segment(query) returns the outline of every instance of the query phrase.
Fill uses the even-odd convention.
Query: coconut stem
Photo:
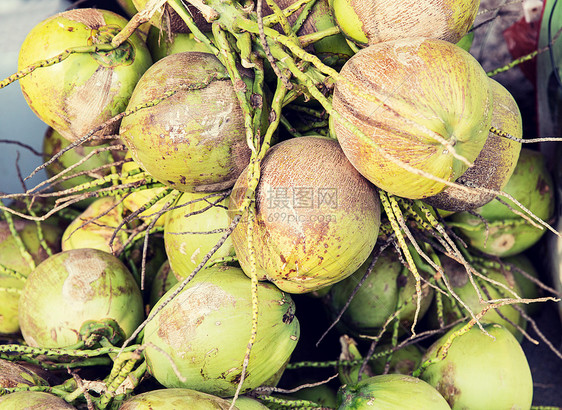
[[[254,129],[252,128],[253,122],[253,110],[250,105],[247,93],[247,87],[244,81],[243,81],[240,73],[236,66],[236,59],[229,43],[227,39],[226,32],[222,29],[218,23],[214,23],[212,26],[214,36],[220,49],[221,59],[229,74],[244,117],[244,125],[246,132],[246,141],[252,153],[256,151],[256,147],[254,143]]]
[[[284,16],[289,17],[300,9],[303,5],[305,6],[316,1],[317,0],[298,0],[288,6],[282,10]],[[264,26],[271,27],[279,22],[277,14],[271,14],[263,17]],[[297,31],[294,26],[292,30]]]
[[[415,336],[415,327],[417,323],[421,306],[422,293],[421,286],[421,277],[414,262],[402,233],[402,229],[410,238],[412,245],[417,246],[404,222],[403,216],[397,201],[393,197],[388,195],[385,191],[379,189],[379,197],[384,209],[396,235],[396,238],[407,262],[408,266],[414,277],[416,282],[415,285],[417,301],[416,309],[411,329],[412,335]],[[419,248],[416,248],[419,254],[423,254]]]
[[[21,255],[27,263],[31,270],[35,270],[36,264],[31,255],[27,249],[20,235],[15,227],[12,215],[7,209],[3,209],[4,216],[8,225],[10,232],[16,243],[19,251]]]
[[[134,351],[125,353],[118,357],[115,362],[110,374],[105,381],[107,389],[101,398],[98,404],[99,408],[103,409],[107,407],[115,395],[117,390],[132,372],[134,367],[142,357],[141,355],[142,347]]]
[[[65,60],[73,54],[107,52],[111,51],[115,49],[111,44],[95,44],[95,45],[70,48],[65,50],[61,53],[53,57],[43,60],[37,62],[0,81],[0,89],[1,89],[14,82],[30,74],[37,69],[51,66],[59,63]]]

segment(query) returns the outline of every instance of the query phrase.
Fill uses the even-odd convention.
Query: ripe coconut
[[[478,215],[467,212],[459,212],[452,215],[449,225],[456,228],[468,242],[470,246],[488,254],[503,257],[513,256],[524,251],[532,246],[546,233],[546,229],[535,227],[498,200],[494,200],[473,211]],[[544,157],[540,152],[523,148],[514,171],[503,191],[509,194],[543,221],[548,221],[554,215],[554,187],[552,178],[546,167]],[[518,206],[507,198],[502,198],[514,210],[519,210]]]
[[[333,117],[333,130],[350,162],[369,180],[389,193],[408,198],[419,199],[437,194],[445,188],[445,184],[415,173],[392,161],[389,156],[415,169],[448,181],[454,181],[467,170],[468,164],[454,156],[453,150],[468,161],[475,161],[484,145],[491,125],[492,107],[492,91],[487,75],[480,65],[468,52],[453,44],[440,40],[418,38],[391,41],[369,46],[351,57],[341,70],[342,79],[336,83],[332,109],[361,131],[363,135],[354,132],[339,118]]]
[[[433,361],[422,373],[421,378],[437,389],[447,401],[453,410],[458,409],[531,409],[533,393],[533,383],[528,362],[518,341],[506,328],[498,324],[485,324],[484,327],[491,337],[482,332],[477,326],[472,327],[469,331],[455,338],[441,361],[438,357],[451,334],[461,328],[464,324],[459,324],[435,342],[426,352],[423,359]]]
[[[179,90],[176,94],[161,101],[156,105],[145,108],[125,117],[121,124],[120,135],[137,163],[157,180],[180,191],[216,191],[226,189],[232,186],[240,173],[249,162],[250,150],[247,145],[242,111],[226,69],[214,55],[198,52],[185,52],[168,56],[155,63],[143,76],[134,91],[129,104],[129,108],[163,98],[165,92]]]
[[[471,167],[461,176],[455,182],[468,187],[480,187],[501,192],[509,180],[515,168],[521,149],[521,143],[510,139],[499,136],[490,132],[483,148]],[[511,135],[516,138],[522,138],[522,118],[516,102],[508,90],[496,81],[490,78],[493,97],[492,126]],[[459,188],[448,186],[438,194],[423,200],[433,207],[454,212],[471,210],[484,205],[495,198],[495,194],[473,190],[467,192]]]
[[[19,80],[26,101],[39,118],[71,141],[82,138],[91,130],[125,109],[134,87],[144,72],[152,63],[149,51],[140,36],[135,33],[117,49],[109,52],[87,53],[75,53],[62,61],[47,67],[39,68]],[[29,32],[20,49],[18,64],[18,71],[36,65],[39,61],[52,58],[70,48],[109,43],[112,39],[127,23],[126,19],[112,12],[99,9],[76,9],[63,12],[49,18],[38,24]],[[115,134],[118,124],[96,133],[96,135],[106,135]]]
[[[251,281],[239,268],[223,266],[213,266],[199,272],[176,297],[163,307],[145,327],[143,342],[146,346],[145,355],[149,371],[164,387],[184,387],[223,397],[233,396],[240,380],[244,357],[251,331],[252,308]],[[260,282],[258,286],[258,309],[259,315],[256,340],[252,349],[245,379],[242,388],[243,393],[264,384],[286,365],[299,339],[299,323],[295,315],[295,305],[291,298],[272,284]],[[153,313],[177,288],[178,284],[169,290],[153,308]],[[181,380],[178,374],[186,379]]]
[[[261,280],[270,280],[283,290],[292,293],[310,292],[342,280],[353,273],[368,257],[376,242],[380,221],[380,208],[375,188],[357,172],[346,158],[336,140],[319,137],[301,137],[284,141],[272,147],[266,155],[261,165],[261,177],[255,193],[256,203],[255,217],[249,220],[244,215],[231,236],[241,268],[249,275],[252,268],[250,254],[255,258],[257,277]],[[247,189],[247,174],[245,170],[238,180],[231,195],[229,209],[234,213],[239,208]],[[249,230],[247,223],[253,224]]]
[[[346,37],[359,45],[364,45],[404,38],[434,38],[456,43],[467,33],[474,21],[480,4],[480,0],[403,0],[399,1],[387,0],[332,0],[332,8],[337,23]]]

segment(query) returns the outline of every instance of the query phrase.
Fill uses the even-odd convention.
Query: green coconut
[[[394,350],[391,344],[376,345],[377,346],[367,365],[363,369],[361,376],[362,379],[384,374],[396,374],[411,375],[418,368],[421,363],[423,353],[420,347],[413,344],[404,346]],[[338,370],[339,379],[342,384],[348,384],[352,385],[357,384],[362,364],[357,362],[363,358],[356,341],[347,335],[342,335],[340,338],[341,351],[339,359]],[[353,362],[358,364],[347,364]]]
[[[342,280],[353,273],[368,257],[376,242],[380,221],[380,207],[377,194],[373,186],[359,174],[346,158],[336,140],[310,136],[290,139],[275,145],[269,150],[261,164],[261,177],[255,193],[256,203],[256,216],[250,220],[244,215],[232,234],[233,244],[241,267],[249,274],[252,267],[250,251],[255,259],[257,276],[261,280],[270,280],[283,290],[292,293],[302,293],[311,292]],[[234,188],[230,199],[229,210],[234,214],[242,203],[247,187],[247,171],[243,171]]]
[[[123,217],[119,205],[120,199],[113,197],[103,197],[98,199],[88,206],[85,211],[71,222],[65,230],[62,239],[62,251],[74,249],[89,248],[98,249],[111,254],[115,249],[119,249],[127,239],[127,235],[124,230],[119,231],[115,237],[112,244],[109,243],[115,232],[115,230],[123,220]]]
[[[400,374],[411,375],[415,369],[417,369],[421,363],[423,354],[422,348],[414,344],[409,344],[393,352],[388,364],[388,373],[393,374]],[[383,356],[369,362],[371,368],[376,375],[383,374],[387,365],[388,356]],[[391,345],[380,345],[375,350],[375,354],[385,351],[391,348]]]
[[[61,252],[50,257],[37,266],[29,276],[20,297],[19,308],[19,317],[21,332],[27,344],[38,347],[49,348],[67,347],[76,344],[80,339],[80,330],[84,322],[106,319],[114,319],[126,336],[130,336],[143,319],[144,311],[142,296],[133,276],[118,258],[101,250],[84,248]]]
[[[83,144],[66,151],[52,162],[48,163],[45,168],[48,178],[56,176],[70,167],[90,156],[86,161],[74,167],[58,179],[55,186],[58,190],[71,189],[79,185],[88,183],[96,179],[103,178],[111,172],[110,164],[123,159],[124,152],[120,150],[103,150],[110,148],[111,144],[100,144],[96,146],[90,146]],[[43,140],[43,158],[45,162],[49,161],[54,156],[58,154],[69,146],[71,142],[50,126],[45,133]],[[84,208],[96,200],[96,196],[79,201],[76,205]],[[66,179],[67,177],[81,172],[81,175]]]
[[[31,108],[40,119],[56,130],[65,138],[72,141],[82,138],[89,132],[114,116],[125,110],[133,89],[143,73],[152,63],[149,51],[139,35],[134,32],[120,47],[113,51],[93,53],[74,53],[62,61],[46,67],[37,69],[19,80],[25,98]],[[18,70],[22,70],[42,60],[50,59],[71,48],[108,43],[127,23],[126,19],[110,11],[98,9],[76,9],[63,12],[46,19],[34,27],[27,35],[20,49],[18,64]],[[99,131],[96,135],[116,134],[118,123]]]
[[[166,387],[180,387],[192,389],[223,397],[233,396],[240,380],[244,357],[251,331],[252,306],[250,285],[251,281],[238,267],[214,266],[199,272],[178,295],[162,308],[147,325],[144,331],[145,356],[149,371],[159,383]],[[252,348],[246,375],[241,392],[246,392],[263,384],[285,366],[299,338],[299,323],[295,315],[295,306],[291,298],[272,284],[263,282],[258,285],[258,307],[259,315],[256,340]],[[153,313],[177,289],[178,283],[153,308]]]
[[[157,196],[162,195],[167,189],[163,187],[157,187],[155,188],[148,188],[130,192],[122,200],[123,206],[128,210],[132,212],[138,211],[141,207],[145,207],[149,203]],[[147,223],[151,223],[154,218],[159,217],[155,223],[154,226],[163,226],[166,218],[163,214],[158,216],[166,203],[166,199],[162,198],[148,208],[136,216]],[[128,184],[136,182],[141,183],[142,177],[136,176],[124,176],[130,173],[143,171],[135,161],[124,162],[122,169],[122,184]],[[133,159],[128,150],[125,159]]]
[[[24,286],[25,282],[24,278],[28,276],[33,268],[18,245],[18,241],[11,232],[7,221],[0,221],[0,300],[0,334],[7,334],[19,332],[18,308],[20,293]],[[40,229],[48,249],[54,253],[60,251],[60,240],[63,228],[43,221],[39,226],[36,222],[14,218],[14,227],[25,249],[31,258],[33,264],[38,264],[50,256],[42,246],[40,240]],[[9,272],[14,272],[22,277],[14,276]]]
[[[228,410],[230,407],[230,402],[222,398],[205,393],[185,388],[169,388],[165,389],[157,389],[135,395],[122,404],[119,410],[147,410],[151,409],[168,410],[186,409],[195,410],[206,410],[219,409]],[[238,407],[233,408],[238,410]]]
[[[534,280],[539,280],[539,274],[534,264],[529,257],[524,254],[518,254],[514,256],[505,258],[502,261],[507,264],[507,268],[511,272],[521,291],[521,297],[528,299],[534,299],[542,296],[542,289],[540,289]],[[542,306],[540,302],[523,305],[523,307],[527,313],[532,314],[537,313]]]
[[[25,410],[29,409],[38,410],[56,410],[75,409],[77,408],[68,403],[64,399],[49,393],[38,391],[17,391],[12,393],[0,396],[0,410]]]
[[[489,303],[480,302],[478,293],[471,282],[464,266],[446,256],[441,258],[444,272],[454,292],[468,307],[474,315],[480,313]],[[487,268],[483,274],[490,280],[505,286],[507,289],[475,276],[474,279],[484,300],[493,300],[507,298],[514,298],[513,292],[523,298],[521,289],[510,271],[491,268]],[[484,323],[497,323],[506,327],[518,340],[522,339],[523,335],[516,325],[524,330],[526,326],[526,321],[519,311],[512,305],[505,305],[495,309],[491,309],[479,320]],[[470,315],[460,303],[450,297],[442,297],[444,324],[450,324],[457,320]],[[430,317],[434,327],[438,327],[436,307],[434,303],[432,313]],[[518,306],[523,307],[520,303]]]
[[[227,209],[229,200],[219,193],[214,194],[190,193],[182,193],[171,210],[166,213],[164,232],[164,238],[166,250],[171,267],[176,277],[183,278],[188,277],[224,234],[224,230],[230,225]],[[232,257],[235,253],[231,237],[229,237],[213,255],[211,260],[227,257]]]
[[[457,229],[473,248],[495,256],[506,257],[518,254],[533,246],[546,232],[545,228],[536,227],[512,211],[521,209],[515,203],[506,198],[502,198],[512,209],[497,200],[492,201],[474,211],[480,216],[465,212],[459,212],[452,215],[449,225]],[[539,152],[523,148],[521,152],[515,170],[503,190],[512,196],[537,217],[548,222],[554,213],[554,187],[551,176],[546,168],[543,155]]]
[[[437,390],[422,380],[408,375],[388,374],[371,377],[363,380],[356,384],[343,385],[338,392],[338,410],[365,409],[389,410],[408,409],[431,410],[447,410],[451,408]]]
[[[157,272],[155,276],[152,280],[150,293],[149,300],[149,304],[151,308],[160,300],[165,293],[175,285],[178,281],[176,277],[172,271],[168,260],[166,260]]]
[[[153,26],[149,30],[147,41],[147,45],[155,62],[169,55],[189,51],[193,51],[211,53],[211,51],[206,44],[196,39],[193,33],[170,33]],[[206,33],[206,35],[212,38],[212,33]]]
[[[341,66],[354,52],[348,44],[345,37],[341,34],[335,34],[321,39],[311,44],[307,49],[311,52],[326,64]],[[317,0],[310,9],[300,28],[297,33],[298,36],[304,36],[331,29],[336,26],[330,7],[328,0]],[[306,6],[302,6],[294,13],[288,17],[289,24],[293,25],[301,15]],[[283,10],[297,1],[294,0],[276,0],[276,4]],[[263,15],[265,16],[274,13],[265,1],[263,4]],[[283,33],[282,26],[277,25],[273,27]]]
[[[228,76],[226,69],[213,54],[192,51],[174,54],[161,59],[150,67],[137,84],[129,102],[129,108],[163,98],[166,92],[177,91],[174,95],[161,101],[157,104],[132,113],[123,119],[120,128],[120,135],[130,151],[135,162],[156,179],[169,187],[188,192],[202,191],[209,192],[230,188],[249,162],[250,152],[246,139],[243,114],[231,80]],[[250,81],[250,77],[242,70],[243,78]]]
[[[235,404],[237,409],[242,410],[266,410],[269,408],[260,402],[259,401],[246,396],[239,396],[237,399]],[[232,399],[228,399],[229,402],[232,402]]]
[[[43,222],[38,225],[36,222],[14,217],[13,221],[15,230],[21,240],[25,249],[29,254],[34,264],[38,264],[50,256],[41,244],[40,237],[44,238],[45,243],[52,253],[60,252],[60,242],[63,229],[60,225],[55,225],[49,221]],[[0,221],[0,265],[25,276],[29,275],[33,268],[28,262],[18,245],[17,239],[12,235],[9,225],[7,221]],[[42,231],[40,236],[39,228]]]
[[[346,328],[355,334],[377,335],[384,324],[397,308],[401,307],[400,318],[401,325],[406,328],[410,327],[414,319],[417,306],[417,299],[415,287],[415,277],[403,265],[393,249],[387,248],[378,258],[372,271],[353,298],[342,316],[342,321]],[[371,255],[357,271],[344,280],[333,285],[327,297],[327,305],[333,317],[339,314],[350,298],[355,288],[364,276],[373,259]],[[423,284],[420,315],[420,319],[430,306],[433,296],[433,289]]]
[[[361,50],[349,59],[340,72],[342,78],[336,82],[333,98],[333,130],[345,154],[358,171],[378,187],[392,194],[413,199],[421,199],[440,193],[448,185],[420,173],[425,173],[445,181],[454,181],[463,174],[478,156],[486,141],[491,124],[493,95],[488,77],[476,59],[463,49],[446,41],[424,38],[411,38],[378,43]],[[455,152],[463,157],[465,162],[454,156]]]
[[[528,362],[519,343],[510,331],[498,324],[484,324],[484,329],[490,334],[487,335],[476,326],[454,339],[442,360],[436,359],[452,333],[459,330],[464,324],[459,324],[435,342],[424,355],[424,361],[431,359],[432,363],[422,372],[421,378],[436,388],[445,398],[452,409],[529,409],[532,403],[533,391],[533,383]]]

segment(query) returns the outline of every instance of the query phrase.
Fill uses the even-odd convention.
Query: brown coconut
[[[473,165],[459,178],[454,182],[469,187],[479,187],[495,191],[501,191],[507,183],[515,168],[521,148],[521,143],[508,138],[499,136],[490,132],[483,148]],[[505,132],[513,137],[522,138],[522,118],[516,102],[508,90],[495,80],[489,79],[492,87],[493,99],[492,127]],[[468,192],[460,188],[448,186],[443,192],[424,199],[427,204],[440,209],[456,212],[475,209],[486,204],[496,197],[495,193],[480,191],[475,189]]]

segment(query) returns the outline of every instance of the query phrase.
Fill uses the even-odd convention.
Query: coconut
[[[18,308],[21,288],[22,290],[26,281],[21,278],[12,276],[1,268],[5,268],[25,277],[29,275],[32,270],[32,266],[22,252],[6,221],[0,221],[0,297],[2,301],[0,305],[0,335],[19,332]],[[44,222],[38,226],[36,222],[14,218],[14,227],[25,249],[31,257],[33,263],[38,264],[50,256],[40,243],[40,228],[44,240],[51,252],[60,252],[60,239],[63,228]]]
[[[477,292],[470,280],[464,266],[444,255],[441,259],[444,272],[454,292],[469,308],[476,315],[487,306],[486,302],[481,303]],[[526,321],[518,310],[512,305],[506,305],[499,308],[490,310],[479,320],[484,323],[497,323],[504,326],[520,340],[524,337],[516,325],[524,330],[526,326]],[[506,270],[487,268],[485,275],[488,279],[498,282],[522,298],[522,292],[512,273]],[[481,278],[474,277],[484,300],[492,300],[515,297],[512,293],[498,285],[493,284]],[[449,324],[464,317],[469,316],[468,312],[451,297],[444,297],[442,301],[443,305],[444,324]],[[434,311],[429,316],[433,325],[437,327],[437,306],[433,304]]]
[[[40,119],[56,130],[65,138],[72,141],[82,138],[89,132],[125,109],[134,87],[141,76],[152,63],[149,51],[139,35],[134,33],[120,47],[113,51],[93,53],[74,53],[62,61],[52,65],[37,69],[19,80],[25,98],[31,108]],[[77,9],[63,12],[49,18],[38,24],[29,32],[20,49],[18,64],[18,70],[22,70],[43,60],[50,59],[71,48],[93,46],[99,44],[107,44],[127,23],[126,19],[112,12],[99,9]],[[118,123],[99,131],[96,135],[116,134]]]
[[[446,188],[445,183],[421,174],[425,173],[445,181],[454,181],[466,171],[470,163],[477,158],[486,141],[491,124],[493,95],[487,75],[476,59],[460,47],[442,40],[417,38],[381,42],[363,49],[348,60],[341,71],[342,79],[337,81],[333,97],[333,131],[347,157],[363,176],[380,188],[392,194],[413,199],[419,199],[434,195]],[[334,116],[334,111],[344,119]],[[454,156],[455,152],[465,160]]]
[[[214,266],[199,272],[180,293],[161,309],[145,327],[143,342],[146,346],[145,355],[149,372],[165,387],[184,387],[224,397],[234,396],[240,380],[245,352],[251,332],[252,312],[251,281],[238,267]],[[252,348],[246,375],[241,392],[246,392],[265,383],[285,366],[299,338],[299,323],[295,315],[295,306],[290,297],[270,283],[259,283],[257,296],[259,314],[256,340]],[[170,289],[151,311],[156,312],[167,298],[178,289],[179,284]]]
[[[48,382],[40,376],[34,372],[16,363],[11,362],[0,358],[0,388],[13,388],[25,386],[48,386]]]
[[[326,63],[330,64],[337,63],[342,63],[355,53],[347,43],[345,37],[341,34],[338,34],[326,37],[312,44],[312,46],[306,49],[311,52]],[[332,28],[336,25],[328,0],[317,0],[309,11],[300,28],[297,32],[297,36],[304,36]],[[304,5],[287,18],[290,25],[294,25],[298,18],[302,18],[302,14],[305,7]],[[282,10],[295,3],[295,0],[276,0],[275,2]],[[267,2],[263,2],[263,15],[265,16],[273,13]],[[273,27],[283,34],[280,24]]]
[[[490,132],[483,147],[471,168],[470,168],[454,182],[470,188],[484,188],[489,190],[500,191],[504,188],[514,171],[521,149],[521,143],[508,138],[502,137]],[[522,119],[517,103],[507,89],[493,79],[489,79],[492,87],[494,105],[492,115],[492,126],[518,139],[522,138]],[[471,210],[484,205],[495,198],[496,194],[479,191],[475,189],[468,192],[456,187],[449,186],[435,196],[425,198],[424,202],[436,208],[454,212]]]
[[[503,199],[512,209],[497,200],[492,201],[473,211],[478,215],[467,212],[459,212],[452,215],[449,225],[456,228],[468,242],[470,246],[488,254],[503,257],[513,256],[524,251],[532,246],[546,233],[546,229],[534,226],[511,210],[521,209],[509,199]],[[543,155],[539,152],[523,148],[521,152],[514,172],[503,190],[512,196],[537,217],[547,222],[554,215],[554,187],[551,176],[547,169]]]
[[[169,55],[176,54],[182,52],[193,51],[211,53],[211,51],[206,44],[196,39],[196,37],[191,33],[170,33],[153,26],[152,26],[149,31],[147,39],[147,45],[155,62]],[[212,38],[212,33],[206,33],[206,35]]]
[[[110,241],[114,234],[116,229],[123,220],[119,207],[120,199],[113,197],[102,197],[90,204],[86,210],[71,222],[66,229],[62,237],[62,250],[65,251],[73,249],[90,248],[97,249],[110,253],[122,246],[127,239],[127,235],[124,230],[118,232],[111,246]]]
[[[332,0],[332,7],[337,24],[349,39],[360,45],[373,44],[403,38],[434,38],[456,43],[467,33],[474,21],[480,4],[480,0],[403,0],[399,2],[388,0],[379,1],[371,0]]]
[[[55,410],[76,409],[75,407],[68,403],[63,399],[53,394],[39,391],[18,391],[0,396],[0,409],[11,409],[15,410],[22,409],[47,410]]]
[[[195,268],[199,265],[207,254],[224,234],[221,230],[226,229],[229,224],[229,218],[227,212],[228,198],[221,198],[222,194],[182,193],[172,208],[166,215],[164,230],[164,240],[169,262],[172,269],[177,278],[182,279],[190,275]],[[226,257],[231,257],[235,254],[231,236],[229,237],[213,255],[211,260]]]
[[[226,400],[219,397],[193,390],[184,388],[170,388],[166,389],[157,389],[135,395],[122,404],[119,410],[140,410],[157,408],[161,410],[175,410],[181,408],[195,410],[204,410],[221,409],[226,410],[230,408],[230,403]],[[238,410],[238,407],[233,408]]]
[[[413,322],[417,306],[417,299],[415,287],[415,277],[404,267],[393,249],[387,248],[378,258],[373,269],[370,274],[354,296],[342,317],[342,322],[348,330],[357,335],[377,335],[381,328],[398,307],[401,307],[400,319],[402,327],[409,328]],[[336,317],[349,300],[356,286],[362,279],[372,261],[371,256],[357,271],[347,278],[333,285],[327,297],[327,305],[332,317]],[[430,306],[433,296],[433,290],[427,286],[423,286],[420,315],[420,319]]]
[[[55,160],[49,163],[45,168],[48,177],[50,178],[58,175],[73,165],[73,168],[57,179],[53,186],[61,190],[71,189],[79,185],[88,183],[96,179],[102,178],[108,175],[111,171],[110,165],[117,161],[122,160],[125,154],[120,150],[113,150],[101,151],[105,148],[109,148],[112,145],[108,143],[94,146],[90,146],[83,144],[66,151]],[[43,158],[45,162],[49,161],[55,156],[67,148],[72,143],[51,127],[49,127],[45,133],[43,140]],[[85,208],[90,204],[96,200],[96,196],[79,201],[75,206]],[[79,162],[84,160],[88,156],[90,157],[79,165],[74,166]],[[66,179],[67,177],[79,173],[81,174],[74,177]],[[86,193],[92,191],[96,188],[87,189]]]
[[[338,392],[338,401],[339,409],[350,409],[354,408],[361,409],[420,409],[443,410],[450,409],[445,400],[437,390],[424,381],[414,377],[406,375],[394,374],[374,376],[363,380],[356,384],[343,385]]]
[[[336,140],[313,136],[290,139],[273,146],[266,155],[261,165],[261,177],[255,193],[256,203],[256,216],[250,220],[244,215],[232,234],[233,244],[241,266],[248,275],[255,267],[259,280],[271,280],[281,289],[291,293],[304,293],[313,291],[342,280],[353,273],[368,257],[376,242],[380,220],[380,210],[378,198],[374,187],[357,172],[346,158]],[[229,207],[233,214],[238,210],[246,192],[248,177],[246,171],[241,174],[232,192]],[[256,261],[252,266],[251,254]],[[251,230],[247,224],[252,224]]]
[[[433,361],[422,373],[421,378],[436,388],[445,398],[452,409],[531,409],[533,393],[533,383],[529,366],[521,346],[510,331],[498,324],[485,324],[484,328],[490,335],[485,334],[476,326],[454,339],[448,349],[444,358],[440,360],[437,358],[453,332],[458,331],[463,325],[459,324],[436,341],[427,351],[423,359]]]
[[[227,74],[226,69],[214,55],[198,52],[185,52],[168,56],[153,64],[141,79],[134,91],[129,104],[130,108],[162,99],[158,104],[144,108],[124,118],[121,124],[120,135],[130,151],[135,162],[156,179],[169,187],[188,192],[203,191],[208,192],[230,188],[249,162],[250,150],[247,145],[244,124],[244,117],[232,83]],[[165,92],[177,91],[173,96],[163,99]]]
[[[135,212],[153,200],[156,196],[161,195],[167,190],[164,187],[158,188],[148,188],[131,192],[124,196],[122,202],[124,207],[131,212]],[[166,199],[162,198],[144,211],[137,215],[137,217],[142,219],[149,223],[161,212],[166,202]],[[124,163],[122,167],[122,173],[131,173],[134,171],[141,170],[137,163],[133,161],[129,161]],[[142,178],[137,176],[128,176],[123,178],[122,179],[122,183],[127,184],[141,181]],[[165,221],[164,215],[160,215],[154,225],[155,226],[163,226]],[[130,159],[132,158],[129,150],[125,156],[125,159]]]
[[[142,297],[134,278],[122,262],[116,257],[108,253],[94,249],[77,249],[58,253],[43,261],[29,276],[20,297],[19,310],[19,317],[21,332],[27,344],[34,347],[55,348],[66,347],[76,344],[80,339],[80,331],[84,322],[95,320],[111,319],[116,321],[126,337],[130,336],[143,319],[144,313]]]

